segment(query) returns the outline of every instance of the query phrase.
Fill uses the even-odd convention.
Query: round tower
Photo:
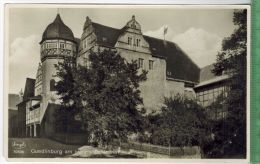
[[[72,56],[76,54],[76,49],[77,45],[72,31],[69,27],[64,24],[59,14],[58,13],[55,19],[52,23],[48,25],[43,34],[41,42],[40,41],[41,48],[40,53],[41,51],[42,73],[42,94],[43,106],[43,110],[45,110],[49,102],[53,103],[57,103],[57,97],[56,92],[54,86],[55,84],[59,79],[55,76],[57,72],[55,65],[63,61],[64,57]]]

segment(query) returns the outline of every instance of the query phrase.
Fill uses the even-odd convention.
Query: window
[[[132,28],[136,29],[136,26],[133,22],[131,25]]]
[[[128,45],[132,45],[132,38],[130,37],[128,37]]]
[[[143,63],[144,59],[140,58],[138,60],[138,68],[143,68]]]
[[[55,81],[56,80],[52,79],[50,81],[50,91],[55,91],[56,90],[55,87]]]
[[[63,43],[61,43],[60,46],[61,49],[64,49],[65,48],[65,44]]]
[[[149,60],[149,69],[152,70],[153,70],[153,63],[154,61],[153,60]]]
[[[105,37],[103,37],[102,40],[103,42],[107,42],[107,38]]]
[[[140,45],[140,39],[136,39],[136,46],[139,47]]]

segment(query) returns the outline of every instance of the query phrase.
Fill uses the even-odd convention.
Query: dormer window
[[[128,45],[132,45],[132,38],[130,37],[128,37]]]

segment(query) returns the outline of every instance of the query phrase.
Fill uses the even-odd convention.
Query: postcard
[[[64,161],[77,160],[81,161],[126,159],[131,160],[180,160],[195,161],[206,160],[249,161],[250,93],[250,5],[108,5],[58,4],[6,4],[5,9],[5,105],[4,112],[5,116],[4,143],[6,158],[11,161],[48,161],[59,160]]]

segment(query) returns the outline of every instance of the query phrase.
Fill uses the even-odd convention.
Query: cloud
[[[172,41],[179,45],[179,46],[199,67],[203,67],[212,63],[215,62],[217,53],[221,48],[221,46],[222,38],[217,35],[200,28],[189,28],[189,29],[182,33],[177,34],[172,28],[168,26],[168,32],[166,35],[166,40]],[[165,25],[161,27],[160,28],[153,31],[148,31],[144,33],[145,35],[152,36],[158,38],[163,39],[163,30],[166,25]]]
[[[176,35],[176,33],[171,27],[167,25],[164,25],[159,28],[155,30],[151,30],[146,32],[144,32],[144,36],[145,35],[157,38],[163,39],[164,32],[164,28],[167,27],[168,27],[167,34],[166,32],[165,39],[167,40],[171,40],[174,35]]]
[[[214,62],[215,62],[217,53],[221,48],[221,46],[222,38],[215,34],[211,33],[199,28],[191,28],[189,29],[183,33],[179,34],[172,38],[172,41],[178,44],[190,57],[199,67],[203,67]]]
[[[40,61],[40,47],[39,43],[40,39],[40,36],[36,35],[30,35],[32,36],[17,38],[12,42],[10,46],[9,63],[9,92],[11,93],[15,93],[19,92],[19,90],[25,86],[25,81],[26,77],[35,78],[38,65]]]

